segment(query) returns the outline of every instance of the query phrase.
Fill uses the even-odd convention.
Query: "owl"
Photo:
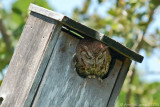
[[[78,45],[77,44],[76,53],[76,65],[75,63],[76,70],[79,75],[83,77],[92,78],[97,78],[102,81],[103,78],[108,72],[111,60],[111,55],[108,46],[98,41],[91,38],[84,38],[86,39],[81,39]]]

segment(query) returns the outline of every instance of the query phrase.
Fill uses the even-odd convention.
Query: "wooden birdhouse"
[[[124,81],[131,63],[131,60],[142,62],[143,57],[132,51],[109,37],[75,21],[68,17],[50,10],[31,4],[28,9],[31,11],[18,43],[16,49],[9,65],[8,70],[1,86],[0,91],[0,105],[3,107],[71,107],[113,107],[122,87]]]

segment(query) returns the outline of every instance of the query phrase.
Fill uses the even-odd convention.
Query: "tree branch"
[[[9,36],[6,32],[5,25],[4,27],[3,22],[1,18],[0,19],[0,31],[2,35],[3,41],[4,41],[7,48],[9,52],[12,52],[12,48],[11,43]]]
[[[148,39],[142,35],[139,34],[137,40],[134,45],[133,45],[131,49],[135,51],[136,51],[137,48],[142,41],[144,41],[145,42],[153,48],[154,48],[158,47],[156,48],[160,47],[160,44],[158,45],[155,44]],[[138,52],[138,51],[137,50],[137,52]]]
[[[142,47],[142,41],[145,40],[144,37],[149,26],[149,25],[151,22],[153,18],[154,10],[157,8],[152,8],[149,15],[149,19],[145,29],[144,28],[143,35],[138,35],[137,41],[133,46],[131,49],[135,50],[138,54],[139,52]],[[132,106],[128,104],[131,104],[131,97],[132,91],[130,86],[129,89],[130,90],[128,90],[126,99],[127,107],[131,107]],[[132,71],[132,75],[131,73],[129,84],[133,84],[133,81],[135,76],[136,66],[137,62],[135,62],[133,66],[133,69],[130,71]]]
[[[143,38],[143,35],[139,34],[138,33],[138,37],[135,43],[132,47],[131,50],[137,51],[136,50],[137,48],[141,42]]]
[[[155,44],[148,39],[144,37],[143,41],[144,39],[144,43],[145,42],[151,46],[152,48],[156,48],[156,47],[160,48],[160,44],[158,45]]]

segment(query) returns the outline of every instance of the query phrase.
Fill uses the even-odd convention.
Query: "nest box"
[[[0,105],[3,107],[69,107],[113,107],[118,95],[119,95],[120,91],[125,79],[132,60],[142,62],[143,57],[134,52],[112,39],[90,28],[75,21],[68,17],[50,10],[43,8],[33,4],[30,4],[29,9],[31,11],[18,43],[16,49],[12,58],[9,65],[8,70],[1,86],[0,93]],[[92,40],[97,41],[109,47],[110,51],[111,60],[107,74],[108,75],[101,78],[103,82],[98,81],[98,79],[89,79],[89,78],[80,76],[76,71],[74,62],[74,58],[76,51],[77,46],[81,40],[87,38],[92,38]],[[93,75],[97,76],[98,74]]]

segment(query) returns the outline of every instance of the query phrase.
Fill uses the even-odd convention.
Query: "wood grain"
[[[107,78],[101,83],[96,79],[85,79],[80,77],[75,70],[75,65],[74,67],[73,59],[76,49],[77,44],[79,40],[76,38],[66,33],[62,32],[61,32],[60,36],[57,42],[49,63],[46,70],[44,77],[38,91],[32,106],[35,107],[90,107],[88,106],[95,107],[105,107],[107,104],[112,90],[114,85],[117,78],[118,73],[120,70],[122,63],[121,61],[117,60],[116,59],[115,66],[111,71],[111,72]]]
[[[44,63],[43,69],[40,74],[43,74],[46,65],[44,64],[48,59],[49,61],[48,55],[50,58],[49,54],[48,45],[53,38],[52,38],[53,30],[57,28],[56,27],[57,22],[41,15],[39,15],[33,12],[31,12],[23,31],[13,56],[9,65],[8,70],[2,84],[0,91],[0,96],[4,99],[1,105],[3,107],[23,107],[24,104],[32,87],[36,90],[39,81],[41,80],[37,79],[37,84],[33,84],[34,80],[34,79],[39,77],[36,76],[40,66],[43,61],[43,65]],[[48,54],[45,54],[46,50],[48,51]],[[41,79],[41,75],[37,75],[40,77]],[[53,49],[51,46],[51,50]],[[45,61],[42,60],[44,59]]]

